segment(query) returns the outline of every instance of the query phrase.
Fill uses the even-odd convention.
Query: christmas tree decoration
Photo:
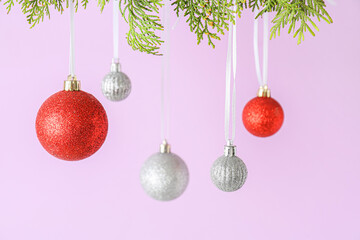
[[[324,0],[301,0],[297,1],[257,0],[221,0],[217,1],[203,0],[193,1],[179,0],[175,0],[170,3],[174,6],[175,13],[179,18],[182,12],[189,26],[190,30],[196,34],[198,44],[205,38],[213,48],[215,45],[212,40],[220,40],[220,35],[223,35],[225,31],[229,29],[229,24],[234,22],[236,16],[241,17],[242,13],[247,9],[253,11],[260,7],[261,9],[255,17],[258,18],[262,16],[266,13],[274,13],[274,17],[271,21],[273,25],[271,29],[271,38],[275,38],[285,26],[288,26],[288,33],[294,33],[293,37],[296,38],[298,43],[304,40],[306,31],[315,36],[314,30],[319,30],[314,20],[323,20],[330,24],[333,20],[326,10],[326,5]],[[120,1],[120,8],[121,14],[129,25],[129,31],[127,34],[127,40],[132,49],[152,54],[159,55],[158,51],[163,41],[158,35],[159,30],[163,29],[159,16],[159,9],[170,0],[146,0],[138,1],[130,0],[128,1]],[[65,1],[52,1],[48,0],[38,1],[32,1],[30,5],[27,1],[6,0],[4,4],[9,12],[17,1],[20,4],[24,14],[27,14],[27,20],[32,27],[44,19],[45,15],[50,18],[50,9],[54,9],[62,13],[64,9],[71,0]],[[89,3],[89,0],[72,0],[76,3],[76,7],[81,6],[86,10]],[[109,0],[98,0],[98,5],[102,11]],[[232,10],[232,6],[236,6],[236,11]]]
[[[232,145],[235,138],[236,128],[236,79],[237,45],[236,19],[233,25],[229,25],[229,35],[226,66],[226,83],[225,106],[225,138],[227,142],[225,146],[224,155],[218,158],[213,164],[210,173],[212,181],[217,188],[225,192],[232,192],[241,188],[244,184],[247,178],[247,170],[246,166],[242,160],[236,156],[236,146]],[[232,111],[232,136],[230,139],[230,114]],[[233,79],[233,86],[232,97],[231,94],[231,69],[232,67]],[[234,11],[236,10],[234,6]]]
[[[212,181],[215,185],[217,187],[221,190],[227,192],[232,192],[237,190],[241,188],[245,182],[247,177],[247,170],[246,166],[242,160],[236,156],[236,146],[232,145],[230,140],[226,146],[225,145],[224,155],[219,157],[212,166],[211,171],[211,177]]]
[[[80,83],[75,76],[74,53],[74,7],[72,2],[70,2],[70,60],[70,74],[64,84],[64,90],[57,93],[51,96],[43,103],[38,112],[35,125],[37,136],[41,144],[47,152],[56,157],[63,160],[72,161],[80,160],[88,157],[95,153],[103,144],[107,135],[108,127],[108,120],[105,110],[99,101],[95,97],[90,94],[80,90]]]
[[[247,130],[252,134],[259,137],[266,137],[271,136],[277,132],[278,132],[282,125],[284,120],[284,113],[282,108],[280,104],[274,99],[270,95],[270,91],[265,84],[265,87],[260,87],[259,91],[258,96],[249,101],[244,108],[242,116],[244,125]]]
[[[123,100],[128,97],[131,91],[131,82],[129,78],[126,74],[121,71],[120,64],[114,61],[111,66],[111,72],[109,73],[103,78],[102,83],[102,92],[104,96],[108,99],[112,101],[119,101]]]
[[[164,201],[169,201],[178,198],[185,190],[188,184],[189,180],[189,174],[188,169],[185,163],[177,154],[171,153],[170,149],[170,145],[165,141],[160,145],[160,152],[156,153],[149,157],[142,167],[140,175],[141,184],[146,193],[151,197],[157,200]]]
[[[131,82],[129,78],[126,74],[121,71],[121,67],[119,61],[118,47],[119,43],[119,0],[113,0],[113,47],[114,51],[113,56],[113,61],[111,67],[111,71],[103,78],[102,83],[102,92],[104,96],[108,99],[112,101],[119,101],[123,100],[128,97],[131,91]]]
[[[140,172],[140,178],[141,184],[145,192],[151,197],[160,201],[169,201],[178,198],[185,190],[189,181],[189,172],[185,163],[178,155],[171,153],[170,146],[167,141],[169,134],[169,112],[170,106],[169,95],[169,67],[169,41],[170,38],[169,33],[170,28],[169,21],[169,3],[165,3],[163,14],[164,14],[164,37],[166,41],[164,53],[162,58],[161,85],[161,138],[163,142],[160,146],[160,152],[152,155],[148,159],[143,165]]]
[[[245,105],[242,115],[243,123],[246,129],[252,134],[258,137],[269,137],[278,132],[282,125],[284,120],[284,112],[280,104],[276,100],[272,98],[267,84],[268,72],[268,15],[264,13],[263,42],[263,76],[261,76],[258,45],[258,20],[256,19],[254,23],[254,48],[255,62],[257,77],[260,86],[259,88],[257,97],[251,100]]]
[[[51,96],[43,103],[38,112],[36,120],[36,131],[38,139],[47,152],[60,159],[71,161],[80,160],[88,157],[95,153],[100,148],[104,142],[107,134],[108,126],[108,122],[106,113],[102,105],[95,97],[90,94],[80,90],[79,86],[80,82],[74,77],[69,76],[69,80],[65,81],[65,89]]]

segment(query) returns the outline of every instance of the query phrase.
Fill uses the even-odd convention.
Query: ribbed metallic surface
[[[141,184],[146,193],[151,197],[157,200],[163,201],[167,201],[175,199],[179,197],[185,190],[188,184],[189,178],[189,174],[188,169],[184,161],[180,157],[175,154],[171,153],[156,153],[148,158],[142,167],[140,175]]]
[[[131,91],[131,82],[129,78],[125,73],[121,72],[111,72],[105,76],[102,82],[102,92],[104,96],[108,99],[112,101],[120,101],[128,97]]]
[[[247,177],[247,170],[246,166],[242,160],[236,156],[225,156],[223,155],[216,160],[213,165],[211,169],[211,178],[213,183],[221,190],[227,192],[232,192],[237,190],[241,188],[245,182]]]

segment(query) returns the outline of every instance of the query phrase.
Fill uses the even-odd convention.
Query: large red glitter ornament
[[[61,91],[51,96],[43,103],[38,112],[36,120],[36,130],[38,139],[47,152],[60,159],[71,161],[81,160],[90,156],[96,152],[103,144],[107,135],[108,127],[108,121],[106,113],[100,102],[92,95],[83,91]]]
[[[284,113],[282,108],[280,104],[274,99],[269,96],[258,96],[249,101],[244,108],[242,116],[244,125],[247,130],[252,134],[259,137],[267,137],[272,135],[276,133],[281,127],[283,123],[284,119]]]

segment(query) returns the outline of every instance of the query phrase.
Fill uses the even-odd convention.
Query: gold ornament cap
[[[171,153],[171,148],[170,144],[168,144],[166,140],[163,140],[162,144],[160,146],[160,153]]]
[[[271,93],[270,90],[267,85],[263,85],[265,86],[260,86],[260,87],[257,94],[258,97],[266,97],[270,98],[271,97]]]
[[[67,80],[64,81],[64,90],[67,91],[80,91],[80,85],[81,87],[80,81],[77,80],[76,76],[73,76],[69,75],[67,79]]]

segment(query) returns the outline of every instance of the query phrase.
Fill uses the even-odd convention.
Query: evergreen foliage
[[[241,13],[246,9],[254,11],[257,7],[260,11],[256,18],[261,17],[264,13],[269,12],[275,13],[274,17],[271,21],[272,24],[270,38],[274,38],[279,35],[282,28],[288,27],[288,33],[293,33],[294,38],[297,38],[297,42],[300,43],[305,39],[305,32],[309,31],[311,35],[315,36],[314,30],[319,30],[314,20],[323,20],[329,23],[333,23],[332,19],[326,10],[326,6],[324,0],[173,0],[172,5],[178,17],[183,15],[190,27],[190,31],[196,33],[198,45],[206,37],[210,46],[215,47],[214,40],[220,40],[220,36],[229,28],[229,24],[233,23],[236,16],[241,17]],[[162,42],[159,33],[163,28],[159,15],[160,10],[163,5],[165,0],[119,0],[119,10],[129,26],[129,30],[127,34],[127,39],[129,44],[133,49],[152,54],[159,55],[159,49]],[[33,27],[37,24],[43,21],[44,17],[50,17],[50,8],[53,7],[56,11],[63,12],[65,7],[67,8],[69,4],[69,0],[4,0],[4,5],[9,13],[16,2],[20,4],[23,12],[26,15],[28,23]],[[74,0],[76,11],[80,4],[83,8],[87,7],[89,0]],[[97,0],[99,6],[102,12],[109,0]],[[236,13],[232,10],[235,3],[237,7]]]

